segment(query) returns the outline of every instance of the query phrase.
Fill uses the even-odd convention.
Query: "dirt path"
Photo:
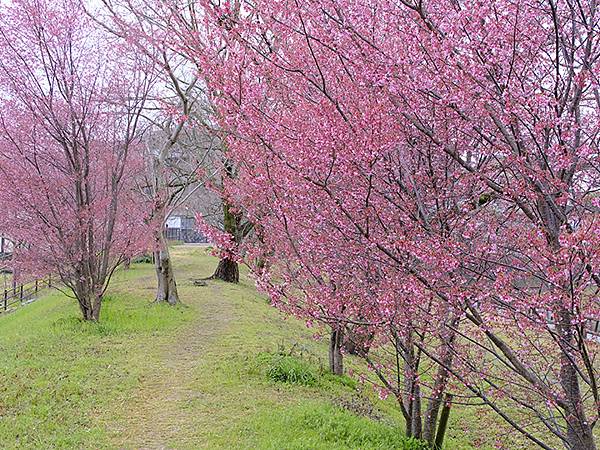
[[[209,350],[211,343],[225,332],[232,317],[233,307],[222,295],[218,286],[213,285],[205,289],[211,289],[211,295],[204,295],[184,300],[187,305],[195,310],[195,318],[173,341],[159,349],[160,359],[158,366],[150,368],[151,370],[143,380],[140,388],[136,391],[128,409],[122,431],[117,439],[119,448],[136,449],[169,449],[177,436],[186,433],[186,428],[194,425],[186,419],[184,409],[186,404],[202,396],[201,392],[194,391],[191,387],[194,379],[194,370],[201,360],[204,350]]]

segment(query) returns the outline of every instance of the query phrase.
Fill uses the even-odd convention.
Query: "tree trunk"
[[[180,301],[178,294],[175,276],[173,270],[168,246],[162,230],[157,238],[159,250],[154,252],[154,260],[157,278],[157,283],[156,302],[166,302],[171,305],[177,305]]]
[[[436,450],[443,450],[443,444],[447,428],[453,398],[453,394],[446,394],[439,422],[439,428],[435,437],[432,449]]]
[[[439,411],[442,405],[443,396],[446,388],[449,376],[448,368],[452,366],[453,358],[453,354],[451,346],[454,341],[456,334],[454,330],[457,324],[457,319],[451,321],[450,329],[446,330],[448,335],[444,337],[444,342],[442,342],[442,350],[439,358],[440,364],[439,363],[431,394],[425,414],[423,432],[423,439],[432,446],[435,440],[438,417]]]
[[[234,283],[239,283],[239,267],[237,262],[229,258],[224,258],[219,261],[217,268],[214,273],[211,277],[213,279],[219,279],[223,281]]]
[[[438,416],[442,403],[444,392],[447,382],[448,376],[448,372],[445,368],[440,366],[438,368],[432,391],[425,414],[423,432],[423,440],[427,441],[430,445],[433,445],[435,440]]]
[[[210,277],[213,279],[219,279],[223,281],[235,283],[239,283],[239,270],[238,263],[229,257],[225,257],[220,260],[214,274]],[[224,231],[230,235],[236,244],[240,242],[240,229],[239,231],[240,219],[239,214],[234,214],[231,210],[229,203],[224,199],[223,202],[223,207]]]
[[[567,440],[570,450],[596,450],[595,440],[590,423],[586,416],[579,381],[579,375],[575,360],[574,351],[577,347],[575,340],[576,325],[574,325],[574,313],[559,300],[554,308],[560,355],[560,372],[559,377],[566,404],[564,414],[567,427]],[[549,245],[557,254],[560,250],[560,227],[562,223],[562,218],[557,216],[544,197],[539,199],[538,206],[545,225],[546,237]],[[570,295],[570,286],[563,286],[564,294],[567,299]]]
[[[565,417],[567,424],[567,438],[570,450],[596,450],[596,446],[593,432],[584,410],[583,401],[580,389],[579,380],[577,369],[573,363],[570,354],[570,349],[575,347],[574,336],[573,313],[561,305],[557,317],[557,329],[561,348],[560,369],[560,383],[564,393],[568,408],[565,412]]]
[[[411,435],[420,440],[422,436],[422,428],[421,405],[421,399],[420,386],[418,381],[415,381],[413,388],[412,394],[413,398],[412,402],[411,423]]]
[[[404,368],[403,372],[404,378],[404,391],[403,400],[405,409],[410,416],[406,422],[406,436],[421,439],[422,423],[421,414],[420,389],[418,377],[419,359],[415,353],[414,337],[411,330],[407,334],[406,340],[402,346],[399,342],[396,346],[397,351],[401,350],[403,352]]]
[[[349,354],[359,356],[364,355],[368,355],[372,343],[374,338],[374,333],[370,332],[365,333],[360,330],[358,325],[346,327],[343,346],[344,350]]]
[[[95,322],[99,321],[101,307],[102,297],[91,293],[92,289],[87,289],[83,287],[77,290],[80,292],[75,292],[75,295],[78,301],[83,318],[84,321],[91,321]]]
[[[343,366],[343,355],[341,351],[343,343],[343,328],[341,325],[337,325],[332,328],[329,349],[329,368],[332,373],[336,375],[343,375],[344,371]]]
[[[96,297],[98,298],[95,298],[92,306],[90,320],[95,322],[99,321],[102,299],[101,297]]]

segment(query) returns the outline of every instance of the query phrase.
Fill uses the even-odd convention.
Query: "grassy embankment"
[[[203,248],[180,246],[172,250],[184,306],[174,308],[152,303],[153,271],[151,264],[134,264],[130,270],[117,272],[103,308],[100,324],[81,323],[75,301],[55,291],[36,302],[0,318],[0,448],[230,448],[285,449],[407,449],[418,448],[402,437],[403,426],[393,401],[380,402],[351,379],[324,374],[326,343],[314,341],[302,322],[284,318],[257,293],[248,279],[236,286],[210,281],[206,287],[195,287],[190,279],[210,274],[216,262]],[[446,449],[468,449],[467,440],[481,431],[470,427],[471,412],[453,412]],[[275,381],[293,377],[297,383]]]

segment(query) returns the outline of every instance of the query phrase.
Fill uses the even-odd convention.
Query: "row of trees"
[[[234,207],[254,224],[253,238],[240,247],[223,236],[224,247],[249,263],[274,305],[300,317],[327,325],[331,331],[331,369],[341,373],[344,342],[368,361],[382,390],[397,397],[409,434],[432,441],[443,393],[452,389],[487,406],[507,423],[540,448],[596,449],[594,431],[599,415],[597,343],[587,338],[586,321],[598,318],[599,210],[598,188],[600,181],[598,146],[600,99],[598,87],[600,48],[596,1],[389,1],[329,0],[302,2],[284,0],[264,2],[155,2],[148,10],[169,20],[167,45],[197,65],[219,113],[218,123],[227,136],[227,158],[236,169],[236,176],[225,180],[226,196]]]
[[[222,203],[219,191],[223,153],[221,138],[211,133],[207,97],[197,80],[178,59],[152,47],[132,46],[117,29],[108,29],[78,0],[53,1],[16,0],[3,6],[0,15],[0,230],[18,244],[13,259],[15,271],[23,277],[56,273],[78,302],[84,319],[98,321],[100,314],[102,298],[117,267],[143,252],[154,251],[157,276],[156,300],[177,304],[179,299],[163,225],[171,213],[211,181],[216,193],[208,197],[216,206]],[[210,226],[219,226],[224,220],[212,219]]]
[[[587,321],[599,318],[600,208],[599,112],[600,34],[596,1],[538,0],[455,1],[272,0],[267,2],[150,0],[102,2],[82,15],[82,4],[70,4],[64,21],[42,21],[58,14],[23,0],[2,18],[3,169],[13,184],[1,196],[16,214],[5,224],[39,262],[70,252],[52,263],[78,298],[99,298],[120,257],[139,249],[138,233],[114,232],[128,221],[110,199],[150,212],[144,225],[153,222],[160,298],[176,304],[176,288],[161,225],[170,208],[217,171],[213,186],[222,202],[224,233],[205,223],[203,227],[220,246],[222,259],[217,274],[236,281],[238,260],[245,261],[276,307],[329,329],[331,370],[342,374],[345,351],[364,357],[383,396],[393,394],[406,421],[406,433],[433,442],[444,394],[451,390],[465,402],[482,404],[540,448],[596,449],[594,429],[600,414],[596,342],[588,338]],[[216,140],[219,153],[196,148],[183,166],[169,158],[173,149],[194,148],[193,127],[200,123]],[[151,109],[161,110],[153,137],[160,151],[145,159],[137,132]],[[107,64],[92,65],[104,42],[124,60],[114,82]],[[145,161],[152,168],[141,189],[133,168]],[[106,37],[74,31],[93,22]],[[84,264],[63,264],[74,255]],[[147,197],[125,194],[142,190]],[[77,71],[68,67],[86,61]]]

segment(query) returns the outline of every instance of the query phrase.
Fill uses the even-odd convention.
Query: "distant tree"
[[[163,60],[164,72],[169,76],[163,83],[165,92],[160,100],[160,115],[150,118],[153,124],[145,138],[146,148],[145,153],[146,169],[141,190],[152,204],[151,218],[154,222],[155,256],[155,264],[158,282],[156,300],[175,304],[179,302],[175,277],[167,240],[165,224],[175,210],[191,203],[201,193],[206,193],[206,185],[216,176],[213,159],[220,154],[220,140],[206,130],[206,126],[198,121],[204,114],[201,89],[197,87],[197,79],[193,78],[187,82],[177,75],[169,62]],[[214,204],[214,197],[203,195],[203,207]]]
[[[252,230],[253,226],[246,218],[242,209],[233,205],[228,197],[225,186],[228,180],[236,178],[237,168],[227,154],[227,147],[224,139],[231,131],[220,121],[217,109],[203,67],[209,61],[198,61],[196,53],[190,53],[184,48],[188,39],[196,44],[203,42],[206,37],[200,30],[205,30],[203,6],[200,2],[156,2],[152,0],[143,0],[139,2],[120,1],[108,2],[104,1],[99,5],[90,4],[87,9],[91,17],[103,27],[130,44],[134,44],[140,51],[156,61],[157,66],[162,68],[162,74],[165,87],[175,93],[175,102],[161,101],[164,112],[172,117],[162,124],[168,124],[162,154],[174,148],[184,128],[192,130],[198,145],[196,159],[204,161],[199,169],[200,189],[211,193],[205,196],[209,203],[202,206],[196,215],[201,231],[212,240],[221,242],[225,240],[236,248]],[[238,258],[230,251],[221,250],[216,253],[219,258],[219,263],[210,278],[237,283],[239,279]],[[157,273],[172,273],[164,262],[169,249],[162,250],[162,268]],[[185,82],[185,74],[193,73],[193,83]],[[164,203],[169,196],[163,192],[158,203]],[[232,7],[234,11],[239,11],[241,4],[237,0]],[[221,57],[225,57],[227,48],[222,48]],[[210,153],[204,144],[211,141]],[[188,147],[193,142],[188,140],[184,146]],[[164,283],[159,282],[159,291]]]
[[[116,45],[93,27],[78,1],[46,1],[14,0],[0,9],[0,211],[0,228],[21,244],[15,251],[14,260],[22,272],[56,273],[77,299],[84,320],[98,321],[100,315],[102,299],[114,271],[119,264],[148,246],[147,208],[135,191],[134,175],[142,166],[139,137],[140,117],[152,81],[142,59],[131,59],[125,47]]]

